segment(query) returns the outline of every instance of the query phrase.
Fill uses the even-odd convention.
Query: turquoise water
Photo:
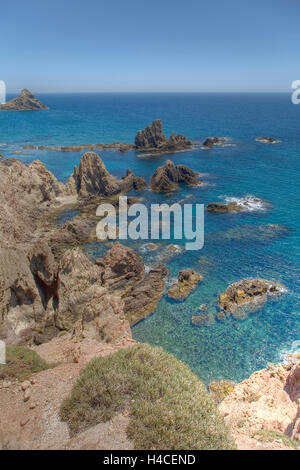
[[[110,171],[117,176],[123,175],[128,167],[148,180],[156,168],[169,157],[176,163],[183,163],[203,174],[204,186],[197,188],[183,188],[170,196],[153,194],[146,190],[142,195],[148,203],[182,201],[206,204],[232,197],[256,196],[265,200],[264,209],[240,214],[205,214],[205,246],[198,252],[183,251],[167,261],[171,279],[176,276],[179,269],[191,267],[204,274],[204,280],[185,302],[177,304],[163,297],[153,315],[132,328],[134,339],[161,346],[187,363],[206,383],[215,378],[226,378],[241,381],[254,371],[282,358],[282,354],[292,348],[293,342],[300,339],[299,300],[300,259],[299,254],[300,219],[299,215],[300,199],[300,106],[292,105],[288,94],[93,94],[87,95],[49,95],[39,96],[51,109],[36,113],[0,112],[0,152],[7,157],[13,156],[27,163],[38,158],[63,182],[80,160],[81,153],[69,153],[38,151],[24,151],[20,154],[13,154],[24,145],[69,145],[120,141],[132,142],[137,131],[156,118],[162,118],[167,135],[172,131],[184,133],[191,139],[201,140],[210,135],[231,137],[234,146],[215,148],[209,151],[200,149],[142,159],[134,151],[122,155],[115,151],[102,151],[101,156]],[[212,311],[216,310],[218,296],[229,284],[246,277],[258,277],[281,282],[289,291],[278,298],[274,298],[258,311],[243,321],[231,319],[201,328],[191,325],[191,318],[201,304],[207,303]],[[143,256],[147,264],[165,259],[167,243],[161,244],[156,252],[146,252],[142,242],[131,243]],[[101,255],[106,248],[100,242],[86,246],[86,251],[93,256]],[[281,142],[275,145],[267,145],[256,142],[254,138],[267,135],[278,138]],[[275,230],[266,224],[277,224],[282,228]]]

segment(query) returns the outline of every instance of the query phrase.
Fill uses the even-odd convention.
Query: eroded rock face
[[[185,300],[203,279],[201,275],[193,270],[187,269],[188,270],[183,270],[179,272],[178,277],[178,281],[172,285],[168,291],[168,297],[172,299],[180,301]]]
[[[139,130],[135,138],[135,146],[136,150],[168,151],[175,150],[186,149],[191,147],[192,143],[184,136],[180,134],[176,136],[173,132],[168,140],[164,134],[161,120],[158,119],[153,121],[152,125],[147,126],[144,130]]]
[[[152,191],[161,192],[167,192],[177,190],[179,186],[179,183],[184,183],[190,186],[200,184],[201,182],[198,178],[198,174],[186,166],[184,165],[177,165],[175,166],[173,162],[168,159],[163,166],[157,168],[154,174],[151,178],[151,182],[150,183]]]
[[[249,378],[236,385],[229,395],[219,404],[219,411],[224,418],[239,449],[273,448],[286,448],[288,442],[280,439],[280,435],[294,439],[299,441],[300,423],[300,412],[298,400],[300,396],[300,365],[291,366],[280,364],[253,373]],[[260,440],[260,436],[265,437],[269,436],[269,440]]]
[[[28,89],[24,89],[19,96],[11,100],[4,104],[0,104],[0,110],[23,111],[31,111],[42,110],[49,109],[44,104],[37,99],[35,97]]]
[[[102,285],[100,268],[89,260],[80,249],[73,249],[65,252],[60,261],[58,276],[58,289],[57,293],[58,301],[58,308],[56,314],[56,326],[61,329],[73,331],[76,336],[94,338],[100,341],[113,341],[118,338],[125,336],[130,337],[130,330],[129,325],[125,318],[123,310],[124,304],[120,297],[109,294],[108,290]]]
[[[115,243],[105,256],[102,263],[103,269],[102,280],[103,278],[103,285],[113,292],[121,296],[124,301],[124,309],[125,315],[131,325],[133,325],[153,312],[165,289],[168,270],[162,265],[150,268],[148,273],[146,273],[144,263],[142,258],[130,248],[119,243]]]
[[[277,295],[283,292],[283,286],[274,282],[261,279],[244,279],[229,286],[224,293],[220,294],[219,299],[219,304],[220,312],[218,316],[220,320],[228,314],[231,314],[237,318],[243,318],[243,313],[244,309],[251,311],[254,311],[260,308],[263,303],[267,300],[268,296]]]
[[[138,190],[145,189],[147,185],[144,179],[136,176],[128,169],[127,174],[123,179],[119,180],[109,173],[99,155],[94,152],[86,152],[82,157],[80,161],[79,168],[75,166],[73,175],[69,179],[66,184],[66,192],[69,194],[78,194],[79,197],[84,198],[89,198],[97,196],[104,196],[106,197],[127,192],[132,189],[136,189]]]

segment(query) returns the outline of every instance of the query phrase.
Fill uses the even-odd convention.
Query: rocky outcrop
[[[203,143],[203,147],[209,149],[214,147],[215,146],[220,146],[225,144],[228,139],[224,137],[208,137]]]
[[[168,291],[168,298],[180,301],[185,300],[203,279],[201,275],[190,269],[186,269],[179,272],[178,277],[178,281],[171,286]]]
[[[263,143],[271,144],[275,144],[281,142],[278,139],[266,137],[259,137],[255,139],[257,140],[256,141]]]
[[[165,289],[168,270],[162,265],[150,268],[149,272],[145,272],[145,266],[142,258],[130,248],[115,242],[112,248],[105,256],[102,263],[103,269],[102,277],[103,281],[103,285],[108,287],[110,291],[114,292],[121,296],[124,301],[124,309],[125,315],[132,326],[142,319],[147,317],[153,312]]]
[[[230,430],[232,436],[235,440],[239,449],[291,449],[299,446],[300,434],[300,410],[298,401],[300,397],[300,364],[294,366],[283,364],[271,365],[266,369],[253,373],[250,378],[236,385],[229,395],[220,403],[219,410]]]
[[[55,317],[56,325],[59,329],[68,330],[73,330],[76,336],[94,338],[100,341],[114,341],[123,336],[130,336],[129,324],[125,319],[123,309],[124,305],[122,300],[117,296],[111,295],[106,288],[102,286],[101,275],[101,271],[99,267],[91,262],[79,248],[71,250],[67,250],[62,257],[59,264],[57,297],[58,301],[58,306]]]
[[[124,153],[134,149],[134,144],[117,143],[97,144],[88,144],[69,146],[40,146],[28,145],[21,147],[25,150],[42,150],[51,151],[72,152],[91,151],[98,150],[115,149],[122,153]]]
[[[19,111],[33,111],[49,109],[35,97],[28,89],[24,89],[19,96],[3,104],[0,104],[0,110]]]
[[[149,150],[154,151],[173,151],[178,150],[187,149],[191,148],[192,143],[184,136],[180,134],[176,136],[173,132],[168,140],[164,133],[161,120],[158,119],[153,121],[152,125],[147,126],[144,130],[139,130],[135,138],[135,149],[141,151]]]
[[[244,279],[229,286],[224,293],[220,294],[219,299],[220,314],[218,315],[219,319],[225,318],[226,314],[231,314],[237,318],[243,318],[243,313],[245,310],[254,311],[259,308],[267,300],[268,296],[278,295],[283,292],[284,287],[280,284],[262,279]]]
[[[210,203],[206,208],[209,212],[216,213],[224,213],[241,212],[244,210],[242,206],[237,204],[237,202],[232,202],[227,204],[225,203],[221,203],[215,202],[217,203]]]
[[[37,220],[42,217],[43,211],[47,210],[49,204],[54,204],[57,198],[64,194],[64,185],[57,180],[50,171],[47,170],[44,164],[39,161],[35,161],[27,165],[15,159],[8,159],[0,162],[0,241],[4,244],[28,241],[32,240],[32,235],[36,227]]]
[[[177,190],[179,187],[179,183],[183,183],[190,186],[201,184],[201,180],[198,179],[198,174],[186,166],[184,165],[177,165],[175,166],[173,162],[168,159],[163,166],[157,168],[154,174],[151,178],[151,182],[150,183],[152,191],[159,192],[167,192]]]
[[[66,184],[66,190],[67,194],[77,194],[81,198],[90,198],[99,196],[106,197],[127,192],[132,189],[140,190],[145,189],[147,185],[144,179],[136,176],[129,170],[127,170],[127,174],[123,179],[119,180],[109,173],[103,162],[97,153],[91,152],[86,152],[82,157],[80,161],[79,168],[75,166],[73,175],[69,179]]]

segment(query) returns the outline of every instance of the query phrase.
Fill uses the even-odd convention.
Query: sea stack
[[[45,105],[37,99],[35,97],[33,93],[26,89],[23,89],[20,95],[4,104],[0,104],[0,110],[13,111],[31,111],[44,110],[49,108]]]
[[[159,118],[153,121],[152,125],[147,126],[144,130],[139,130],[135,138],[135,149],[139,151],[143,151],[150,150],[154,152],[170,151],[174,151],[187,149],[191,148],[192,144],[190,140],[188,140],[186,136],[179,134],[177,135],[173,132],[168,140],[163,131],[162,122]]]

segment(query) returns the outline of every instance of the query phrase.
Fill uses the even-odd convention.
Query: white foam
[[[229,204],[233,202],[234,202],[244,210],[248,212],[265,210],[266,208],[266,203],[262,200],[252,195],[246,195],[245,197],[239,198],[237,197],[221,196],[218,198],[224,199],[225,203]]]

